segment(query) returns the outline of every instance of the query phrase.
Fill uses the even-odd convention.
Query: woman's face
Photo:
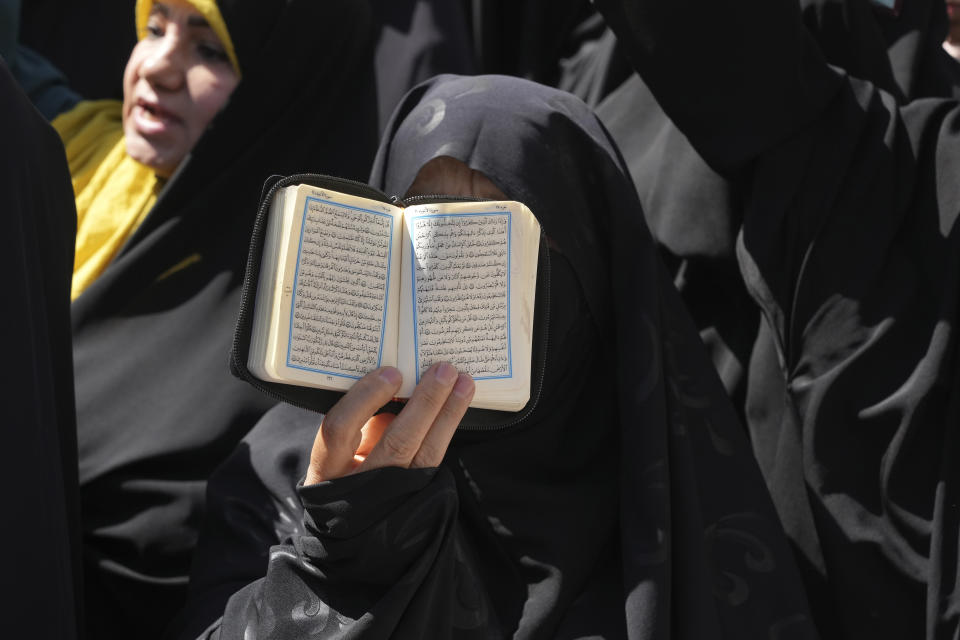
[[[437,156],[423,165],[404,197],[406,198],[422,195],[440,194],[454,196],[466,196],[499,200],[510,199],[483,173],[473,169],[463,162],[448,156]]]
[[[147,25],[147,34],[135,47],[127,64],[124,75],[123,125],[127,152],[132,158],[154,169],[159,176],[169,177],[192,148],[218,111],[225,105],[239,78],[227,56],[223,45],[203,16],[184,0],[163,0],[154,3]]]

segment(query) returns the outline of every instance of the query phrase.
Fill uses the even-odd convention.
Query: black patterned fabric
[[[824,637],[953,640],[960,636],[960,474],[956,463],[960,456],[960,373],[955,332],[960,291],[960,198],[959,107],[952,100],[916,100],[901,108],[894,96],[827,66],[805,29],[794,1],[596,0],[662,107],[711,165],[742,176],[745,207],[737,254],[746,284],[764,312],[762,352],[754,352],[758,376],[780,385],[780,396],[766,395],[767,415],[757,415],[754,446],[781,518],[795,547],[819,629]],[[710,70],[704,69],[699,50],[711,51]]]
[[[509,196],[529,204],[551,240],[549,338],[543,396],[528,421],[498,432],[458,432],[440,468],[421,470],[386,468],[299,488],[320,417],[282,404],[264,418],[209,483],[210,510],[192,575],[190,602],[182,617],[179,637],[248,638],[350,637],[355,638],[815,638],[796,567],[744,435],[694,329],[657,256],[626,168],[599,121],[581,101],[563,92],[513,78],[442,76],[413,90],[396,113],[379,152],[371,182],[389,193],[404,194],[422,165],[439,154],[458,158],[484,173]]]

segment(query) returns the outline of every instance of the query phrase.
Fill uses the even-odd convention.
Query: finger
[[[344,395],[324,417],[314,442],[305,485],[344,476],[355,466],[354,455],[362,441],[361,429],[374,412],[389,401],[400,387],[401,376],[398,370],[392,367],[383,367],[364,376]]]
[[[390,413],[382,413],[374,416],[365,423],[361,430],[361,442],[355,453],[354,458],[358,463],[364,460],[379,441],[386,429],[396,417],[396,414]]]
[[[461,373],[451,392],[421,444],[420,448],[410,464],[410,468],[425,468],[438,466],[442,462],[450,442],[474,395],[475,389],[475,384],[472,378],[466,373]]]
[[[442,362],[431,366],[416,387],[410,399],[384,433],[380,440],[367,457],[359,469],[372,469],[388,466],[408,467],[413,458],[418,451],[426,435],[450,394],[457,379],[456,369],[450,363]]]

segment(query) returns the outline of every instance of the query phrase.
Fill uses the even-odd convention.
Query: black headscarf
[[[80,533],[72,359],[70,349],[69,296],[73,259],[76,214],[62,142],[18,88],[6,65],[0,60],[0,136],[4,141],[0,155],[0,213],[5,231],[0,235],[0,273],[4,274],[7,308],[0,318],[0,330],[5,338],[4,363],[0,377],[0,399],[4,408],[4,442],[0,456],[0,485],[7,514],[0,526],[0,543],[9,551],[0,583],[4,633],[12,637],[80,639]]]
[[[404,194],[423,164],[439,154],[457,158],[484,173],[508,195],[530,205],[550,240],[549,337],[543,395],[525,422],[498,432],[458,432],[441,467],[424,470],[385,468],[294,490],[304,472],[319,421],[315,414],[281,405],[267,415],[210,482],[210,513],[192,576],[194,595],[185,625],[225,639],[270,633],[276,638],[329,637],[348,629],[358,637],[568,637],[594,634],[609,638],[764,638],[772,630],[812,634],[796,570],[745,439],[692,326],[657,257],[628,174],[606,132],[586,106],[571,95],[521,80],[494,76],[470,78],[443,76],[416,88],[401,104],[382,143],[371,182],[391,193]]]
[[[369,12],[365,3],[348,0],[330,2],[222,0],[219,5],[243,66],[243,78],[228,102],[162,190],[154,207],[106,270],[72,305],[81,489],[85,548],[88,634],[94,638],[156,637],[185,597],[190,558],[202,516],[206,478],[272,403],[229,375],[227,362],[249,237],[261,187],[271,173],[305,168],[361,178],[368,171],[376,140],[376,104],[372,85]]]

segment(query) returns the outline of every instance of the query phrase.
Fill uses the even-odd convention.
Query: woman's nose
[[[178,89],[182,85],[185,76],[179,40],[175,34],[168,33],[163,38],[159,39],[141,65],[141,75],[152,84],[170,90]]]

